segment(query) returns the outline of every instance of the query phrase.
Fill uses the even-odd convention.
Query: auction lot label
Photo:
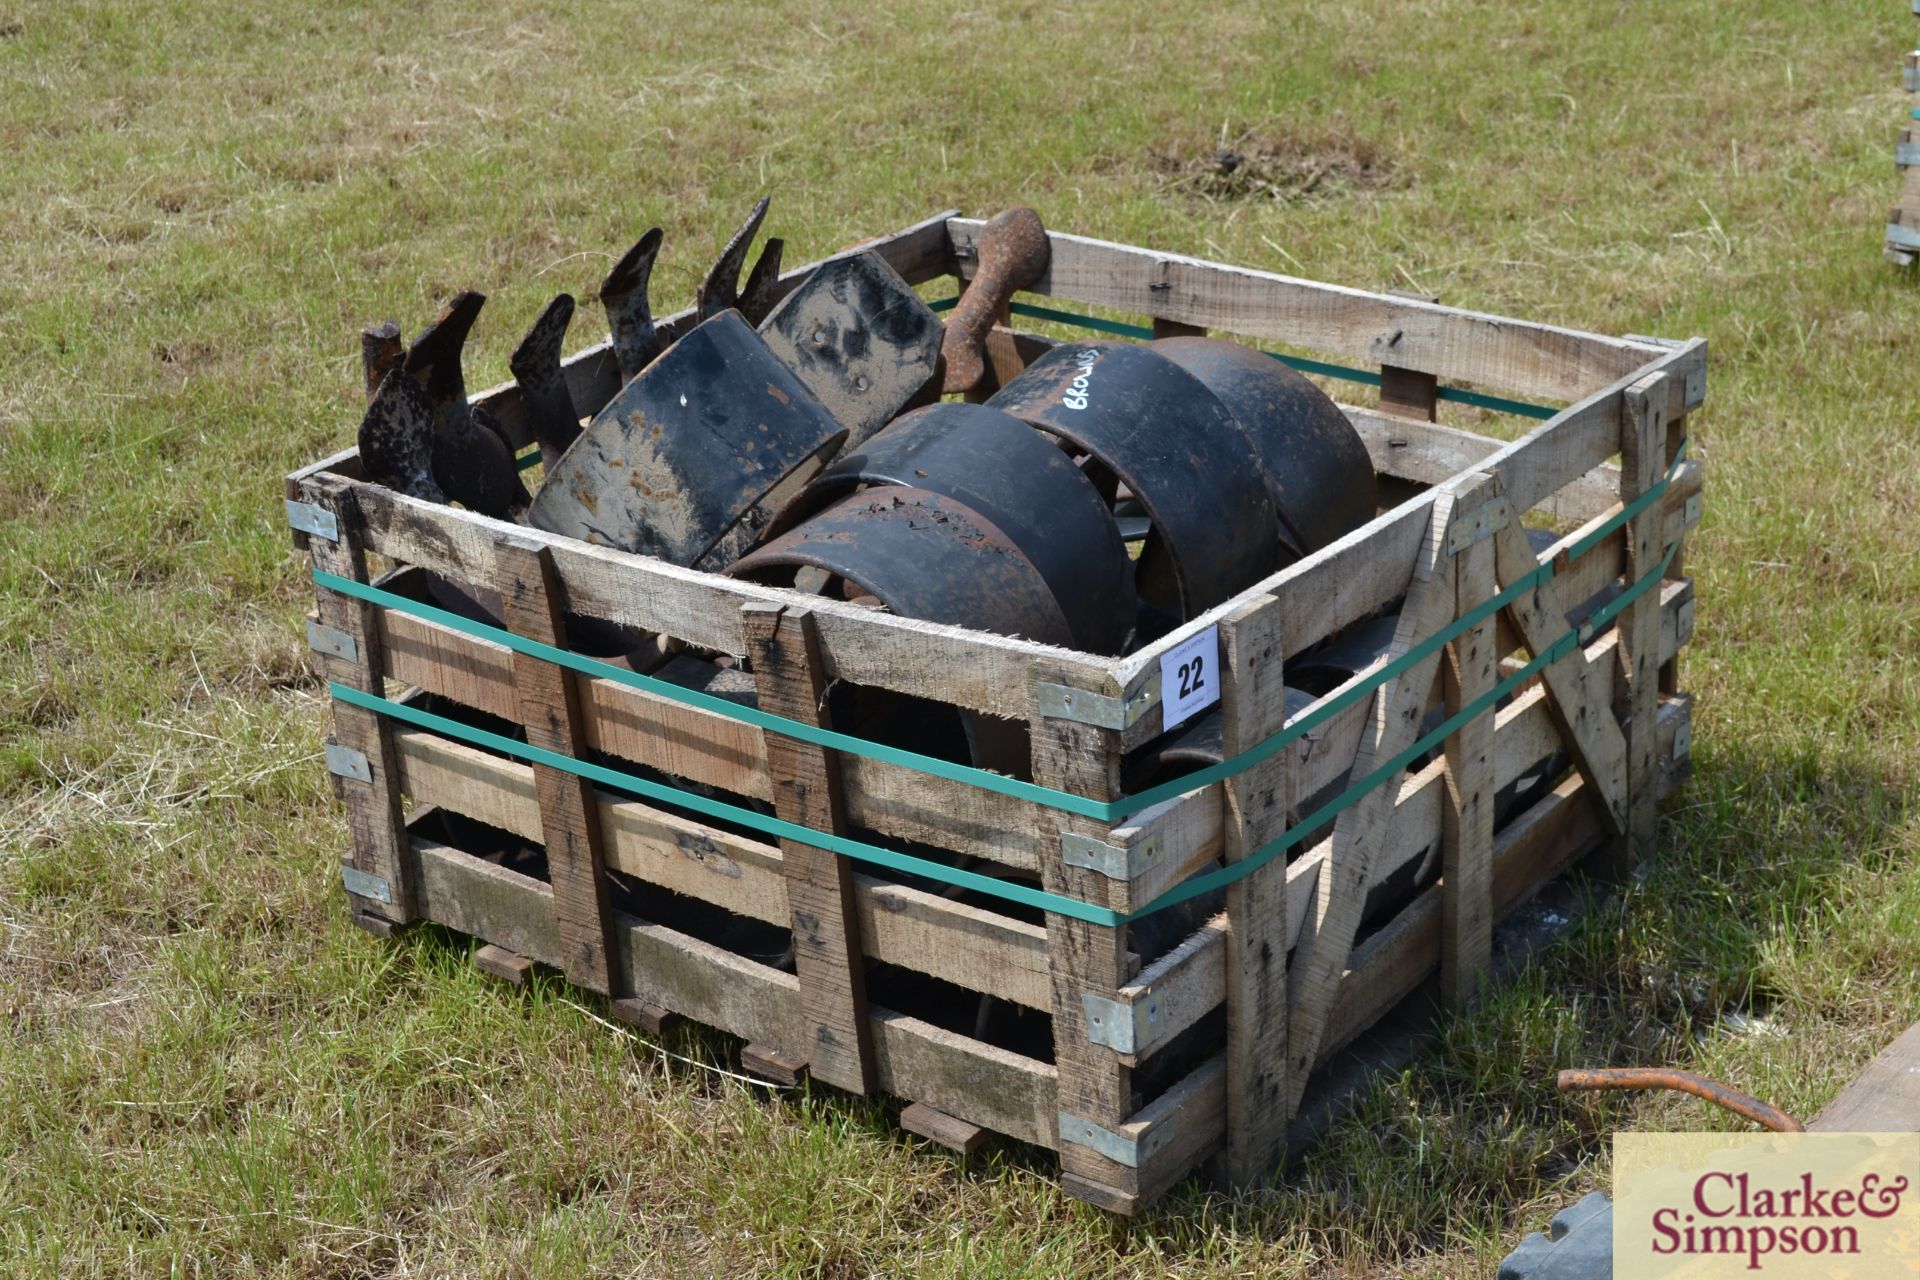
[[[1614,1275],[1652,1280],[1659,1277],[1766,1277],[1770,1280],[1856,1277],[1884,1280],[1920,1274],[1920,1134],[1646,1134],[1622,1133],[1614,1136]]]

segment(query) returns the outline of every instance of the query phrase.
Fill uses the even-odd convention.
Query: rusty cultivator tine
[[[470,289],[454,297],[408,350],[401,370],[423,395],[431,414],[431,476],[446,498],[493,518],[511,518],[523,510],[531,499],[520,481],[512,450],[503,427],[484,411],[476,411],[467,401],[462,362],[463,348],[486,298]]]
[[[564,293],[556,296],[542,312],[509,359],[509,367],[520,387],[527,418],[546,465],[553,466],[580,433],[579,415],[573,402],[561,364],[564,340],[576,306],[574,298]]]
[[[390,370],[378,384],[361,423],[358,440],[361,459],[371,478],[393,490],[428,501],[441,502],[448,500],[433,477],[434,435],[432,405],[418,382],[397,370]],[[398,326],[382,326],[391,329],[397,343]]]
[[[614,354],[623,381],[630,379],[660,354],[662,348],[650,310],[649,287],[650,276],[663,240],[662,229],[655,227],[646,231],[609,272],[600,286],[600,298],[608,318]]]
[[[485,302],[485,295],[468,289],[448,302],[432,325],[423,331],[407,351],[404,368],[424,389],[434,409],[436,428],[443,428],[468,416],[462,361],[464,344]]]
[[[361,336],[361,350],[365,393],[369,402],[373,400],[386,375],[403,364],[405,357],[405,347],[398,322],[389,320],[363,330]]]
[[[764,321],[775,305],[784,245],[783,240],[777,237],[769,237],[764,244],[760,255],[742,287],[736,307],[748,323],[757,327]]]
[[[702,323],[722,311],[736,306],[740,297],[738,287],[748,250],[764,219],[770,203],[770,197],[763,196],[755,205],[747,220],[728,242],[697,292],[697,317]]]

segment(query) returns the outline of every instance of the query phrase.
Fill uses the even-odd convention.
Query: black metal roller
[[[813,568],[842,579],[900,616],[973,628],[1063,646],[1071,643],[1071,631],[1044,578],[1004,531],[954,498],[912,487],[890,486],[864,490],[844,498],[732,564],[728,575],[779,585],[792,585],[798,569]]]
[[[1144,346],[1118,342],[1066,343],[1045,354],[986,402],[1064,440],[1128,489],[1143,507],[1152,524],[1137,570],[1138,594],[1149,609],[1176,623],[1195,616],[1262,578],[1279,566],[1279,524],[1264,475],[1249,439],[1221,401],[1185,369]]]
[[[1122,652],[1131,632],[1135,614],[1130,562],[1109,508],[1085,473],[1048,439],[1020,420],[980,404],[939,403],[908,412],[834,463],[777,516],[768,536],[777,537],[836,500],[866,485],[899,485],[952,497],[1002,530],[1045,580],[1068,623],[1075,647],[1101,655]]]
[[[1235,418],[1260,458],[1291,559],[1311,554],[1373,518],[1377,507],[1375,474],[1365,444],[1336,404],[1308,379],[1269,354],[1227,340],[1178,336],[1151,342],[1147,349],[1179,365],[1206,386]]]

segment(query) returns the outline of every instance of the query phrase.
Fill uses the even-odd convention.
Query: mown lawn
[[[724,6],[700,3],[68,4],[0,0],[0,1183],[0,1249],[7,1274],[297,1276],[1486,1274],[1520,1234],[1605,1177],[1610,1129],[1728,1123],[1688,1101],[1561,1099],[1555,1069],[1615,1061],[1693,1066],[1807,1115],[1920,1010],[1920,626],[1916,283],[1880,261],[1901,53],[1920,32],[1894,0],[1638,0],[1601,4],[1397,0],[1231,5]],[[346,924],[335,869],[345,833],[318,758],[326,707],[300,632],[311,591],[284,535],[280,475],[350,440],[359,396],[354,333],[391,314],[413,331],[459,286],[490,293],[468,377],[483,387],[551,292],[590,293],[610,257],[652,222],[668,230],[656,298],[684,299],[719,241],[763,190],[793,262],[938,210],[1034,204],[1054,227],[1595,330],[1710,338],[1712,386],[1693,438],[1708,467],[1707,519],[1687,554],[1701,603],[1683,680],[1696,693],[1695,780],[1668,805],[1658,868],[1366,1101],[1278,1190],[1233,1198],[1190,1185],[1131,1227],[1062,1199],[1037,1154],[1001,1148],[969,1167],[899,1137],[886,1106],[740,1085],[721,1037],[624,1038],[552,984],[520,996],[475,976],[458,941],[428,928],[382,946]],[[1251,161],[1230,181],[1209,174],[1223,146]]]

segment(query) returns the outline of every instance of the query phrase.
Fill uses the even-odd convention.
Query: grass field
[[[0,0],[0,1152],[0,1270],[10,1275],[432,1276],[1006,1274],[1479,1276],[1555,1207],[1605,1181],[1611,1129],[1728,1123],[1689,1101],[1562,1099],[1551,1075],[1569,1064],[1670,1063],[1706,1070],[1805,1115],[1920,1011],[1920,510],[1912,358],[1920,367],[1920,292],[1879,257],[1902,53],[1920,32],[1898,0],[1571,3],[1361,0],[1161,8],[1120,3],[725,7],[708,3],[68,4]],[[721,1038],[685,1033],[658,1044],[613,1033],[556,985],[519,995],[475,977],[457,940],[429,929],[378,945],[346,924],[335,867],[346,835],[318,757],[326,709],[300,634],[311,590],[285,536],[280,475],[349,441],[357,418],[356,329],[391,314],[413,332],[456,287],[489,292],[469,381],[503,380],[506,350],[555,290],[588,296],[614,253],[654,221],[668,231],[656,298],[683,300],[722,236],[764,190],[793,262],[938,210],[1033,203],[1054,227],[1600,331],[1709,337],[1712,387],[1693,437],[1708,466],[1707,518],[1687,556],[1701,602],[1683,681],[1697,693],[1694,781],[1668,805],[1658,868],[1366,1101],[1278,1190],[1233,1198],[1189,1185],[1130,1227],[1062,1199],[1039,1155],[1003,1148],[967,1167],[899,1137],[883,1105],[740,1084]],[[1230,180],[1211,171],[1223,146],[1249,159]]]

